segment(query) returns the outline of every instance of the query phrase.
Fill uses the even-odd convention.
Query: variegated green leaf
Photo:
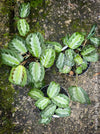
[[[62,94],[59,94],[59,95],[52,98],[53,103],[59,107],[64,108],[66,108],[69,104],[69,99],[66,95]]]
[[[69,38],[68,43],[69,48],[74,49],[78,48],[80,45],[81,47],[81,45],[84,40],[84,36],[77,32],[73,33],[75,34],[71,34],[73,35]]]
[[[80,87],[74,86],[72,86],[68,88],[70,96],[72,100],[77,102],[90,104],[90,100],[85,90]]]
[[[52,104],[48,105],[41,113],[41,117],[43,118],[44,117],[51,117],[54,113],[56,109],[56,105]]]
[[[99,59],[99,54],[94,51],[94,52],[84,56],[83,57],[86,61],[91,62],[97,62]]]
[[[37,88],[42,88],[43,86],[43,81],[39,82],[34,82],[34,87]]]
[[[75,58],[74,57],[74,61],[78,64],[76,65],[79,65],[83,63],[83,60],[79,54],[77,54]]]
[[[45,45],[54,46],[55,51],[57,52],[61,52],[62,51],[62,47],[60,43],[56,42],[49,42],[51,41],[45,43],[47,44]]]
[[[44,95],[42,91],[38,89],[34,88],[35,89],[31,89],[28,93],[29,96],[34,99],[37,100],[43,97],[44,97]]]
[[[75,73],[77,74],[81,74],[82,72],[82,67],[80,66],[76,68]]]
[[[40,34],[32,33],[28,35],[26,39],[27,46],[31,54],[35,57],[40,57],[42,50],[41,45],[42,47],[43,40],[40,38],[39,37],[41,36],[37,36]]]
[[[21,65],[20,65],[16,67],[13,67],[10,73],[9,80],[11,83],[18,85],[25,86],[27,82],[27,76],[25,67]]]
[[[23,57],[17,53],[11,50],[7,49],[2,49],[1,52],[1,56],[3,64],[9,65],[10,66],[14,66],[18,65],[23,61]]]
[[[32,79],[33,82],[40,82],[44,79],[45,71],[43,66],[38,62],[31,62],[29,65],[29,69]]]
[[[90,45],[86,45],[82,50],[81,55],[84,56],[89,54],[96,50],[94,46]]]
[[[61,108],[56,109],[55,112],[58,116],[63,117],[65,117],[70,116],[71,112],[71,110],[69,106],[63,109]]]
[[[50,122],[52,118],[50,117],[44,117],[40,119],[39,122],[41,124],[46,124],[50,123]]]
[[[97,26],[98,25],[94,24],[91,29],[87,37],[87,39],[90,39],[95,33],[95,29],[96,31]]]
[[[11,40],[9,44],[10,45],[8,45],[11,50],[15,50],[20,53],[23,54],[27,52],[26,44],[23,38],[22,38],[18,36],[17,36]]]
[[[62,53],[60,53],[56,62],[56,64],[57,68],[62,69],[64,65],[65,55]]]
[[[40,99],[36,101],[35,105],[40,109],[42,110],[46,108],[49,103],[50,105],[51,101],[48,99],[50,98],[43,97],[41,98]]]
[[[48,68],[52,66],[54,62],[55,58],[55,50],[51,49],[45,49],[45,50],[41,57],[40,56],[40,61],[42,65],[46,68]]]
[[[53,81],[52,81],[49,86],[47,90],[47,94],[50,98],[54,98],[53,97],[58,95],[60,91],[60,85],[56,83]]]
[[[29,31],[30,30],[29,25],[25,19],[19,19],[17,23],[17,27],[20,35],[22,36],[26,36],[26,35]]]
[[[69,35],[66,35],[63,39],[63,44],[66,46],[68,46]]]
[[[64,64],[71,67],[72,66],[75,64],[74,58],[74,54],[75,54],[73,50],[69,49],[68,48],[65,52],[65,59]]]
[[[83,70],[87,69],[88,65],[87,61],[83,60],[83,63],[81,64],[82,70]]]
[[[23,18],[27,17],[30,13],[30,3],[22,3],[20,6],[19,11],[20,17]]]
[[[92,43],[95,47],[99,47],[100,45],[100,38],[95,37],[91,37],[90,39],[91,45]]]
[[[64,73],[69,73],[70,72],[72,67],[70,67],[66,65],[63,65],[65,66],[61,69],[59,69],[59,72]]]

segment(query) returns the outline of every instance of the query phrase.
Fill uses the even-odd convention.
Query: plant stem
[[[85,46],[88,40],[86,39],[83,45],[84,46]]]
[[[62,51],[66,50],[68,47],[69,46],[64,46],[62,49]]]
[[[75,84],[77,88],[78,82],[78,74],[76,72],[76,81]]]

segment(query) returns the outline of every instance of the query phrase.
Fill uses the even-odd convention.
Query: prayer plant
[[[95,30],[96,26],[94,25],[91,30],[89,34],[85,37],[86,36],[82,34],[77,32],[75,33],[70,37],[68,35],[63,38],[63,44],[66,46],[62,47],[61,43],[55,42],[45,41],[44,38],[41,33],[37,32],[35,33],[31,33],[30,29],[31,29],[25,18],[30,14],[30,3],[22,3],[19,9],[19,18],[17,22],[17,27],[19,34],[15,35],[12,39],[8,44],[8,48],[4,49],[1,49],[1,54],[2,62],[7,65],[12,67],[10,74],[9,79],[10,82],[16,85],[19,85],[23,87],[26,85],[30,84],[33,88],[29,91],[28,95],[35,99],[36,101],[35,105],[41,110],[41,117],[40,123],[49,123],[53,115],[55,114],[61,117],[69,116],[71,112],[71,110],[69,106],[69,98],[67,95],[60,93],[61,88],[60,85],[54,82],[51,82],[46,91],[47,96],[45,96],[41,89],[43,85],[43,80],[45,76],[45,68],[49,68],[53,65],[56,58],[56,55],[58,55],[56,63],[56,65],[59,70],[59,72],[64,73],[68,73],[72,71],[73,71],[74,74],[77,74],[76,81],[76,85],[68,88],[68,92],[71,100],[85,104],[90,104],[90,101],[88,96],[84,89],[81,89],[83,88],[77,86],[77,82],[78,74],[81,74],[83,70],[87,68],[89,62],[96,62],[98,59],[97,47],[100,45],[100,39],[96,37],[93,37]]]

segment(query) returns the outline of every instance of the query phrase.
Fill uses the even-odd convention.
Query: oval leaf
[[[90,100],[85,90],[80,87],[72,86],[68,88],[70,96],[72,100],[77,102],[90,104]]]
[[[74,61],[78,64],[76,65],[79,65],[83,63],[83,60],[79,54],[77,54],[75,58],[74,57]]]
[[[27,17],[30,13],[30,3],[22,3],[20,6],[19,11],[20,17],[23,18]]]
[[[10,73],[9,80],[11,83],[18,85],[25,86],[27,82],[27,76],[25,67],[21,65],[20,65],[16,67],[13,67]]]
[[[55,112],[58,116],[63,117],[65,117],[70,116],[71,112],[71,111],[70,107],[69,107],[62,109],[63,108],[59,108],[55,110]]]
[[[50,105],[51,101],[48,99],[50,98],[43,97],[41,98],[40,99],[36,101],[35,105],[40,109],[42,110],[46,108],[49,103]]]
[[[56,62],[56,64],[57,68],[62,69],[64,65],[64,63],[65,55],[62,53],[60,53]]]
[[[40,61],[42,65],[46,68],[48,68],[52,66],[54,62],[55,58],[55,50],[51,49],[45,49],[45,50],[41,57],[40,56]]]
[[[31,76],[33,82],[40,82],[44,79],[45,71],[43,66],[38,62],[31,62],[29,65],[29,69]]]
[[[75,34],[71,34],[73,35],[69,38],[68,43],[69,48],[74,49],[78,48],[80,45],[81,47],[81,45],[84,40],[84,36],[77,32],[73,33]]]
[[[69,105],[69,99],[66,95],[62,94],[59,94],[59,95],[52,98],[53,103],[57,105],[58,107],[65,108]]]
[[[29,31],[30,30],[29,25],[25,19],[19,19],[18,23],[17,21],[17,26],[19,33],[21,36],[25,36]]]
[[[59,72],[64,73],[69,73],[70,72],[72,67],[70,67],[66,65],[63,65],[65,66],[61,69],[59,69]]]
[[[60,91],[60,85],[56,83],[53,81],[52,81],[49,86],[47,90],[47,95],[51,98],[58,95]]]
[[[94,46],[90,45],[86,45],[82,50],[81,55],[84,56],[89,54],[96,50]]]
[[[44,95],[42,91],[38,89],[34,88],[35,89],[31,89],[28,93],[29,96],[34,99],[37,100],[43,97],[44,97]]]

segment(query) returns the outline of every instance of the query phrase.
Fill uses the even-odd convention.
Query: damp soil
[[[82,75],[80,75],[78,81],[78,85],[82,87],[88,94],[91,101],[90,105],[76,103],[74,102],[70,102],[71,110],[71,115],[70,117],[62,118],[53,118],[50,124],[46,125],[39,124],[38,121],[40,118],[39,111],[34,105],[34,100],[30,98],[27,94],[30,89],[31,88],[25,87],[14,86],[15,92],[18,95],[14,95],[14,99],[12,103],[12,106],[14,110],[14,112],[10,113],[10,115],[11,121],[8,117],[8,119],[13,125],[12,129],[10,126],[11,131],[6,130],[5,132],[0,130],[0,134],[56,134],[99,134],[100,132],[100,96],[99,98],[100,92],[100,72],[99,74],[100,68],[100,63],[99,61],[91,64],[87,72]],[[37,20],[38,22],[38,26],[43,30],[45,39],[47,40],[60,42],[62,44],[61,38],[65,36],[67,33],[71,34],[76,31],[80,32],[89,32],[91,27],[96,22],[98,27],[95,34],[100,37],[100,1],[98,0],[48,0],[49,2],[44,11],[44,6],[39,12],[40,16],[41,17],[36,20],[36,18],[33,18],[32,26]],[[75,77],[71,77],[66,75],[67,74],[60,74],[57,70],[54,64],[51,68],[46,71],[45,78],[45,84],[47,85],[52,81],[54,81],[58,83],[67,91],[69,86],[75,85]],[[9,16],[1,12],[0,15],[0,25],[1,29],[0,40],[0,47],[6,46],[6,45],[9,40],[8,36],[11,30],[9,29],[8,25],[6,25],[9,19]],[[3,70],[6,69],[8,73],[10,69],[11,68],[6,68],[2,66],[0,68],[0,76],[1,80],[0,83],[7,83],[9,79],[3,79]],[[4,0],[0,0],[0,9],[4,6],[3,3]],[[2,120],[2,109],[0,109],[0,114]],[[43,16],[43,12],[48,13],[44,15]],[[4,89],[8,89],[5,86]],[[3,125],[1,121],[0,120],[1,125]],[[18,0],[17,4],[20,1]],[[12,108],[9,110],[12,111]],[[11,26],[11,21],[10,24]]]

